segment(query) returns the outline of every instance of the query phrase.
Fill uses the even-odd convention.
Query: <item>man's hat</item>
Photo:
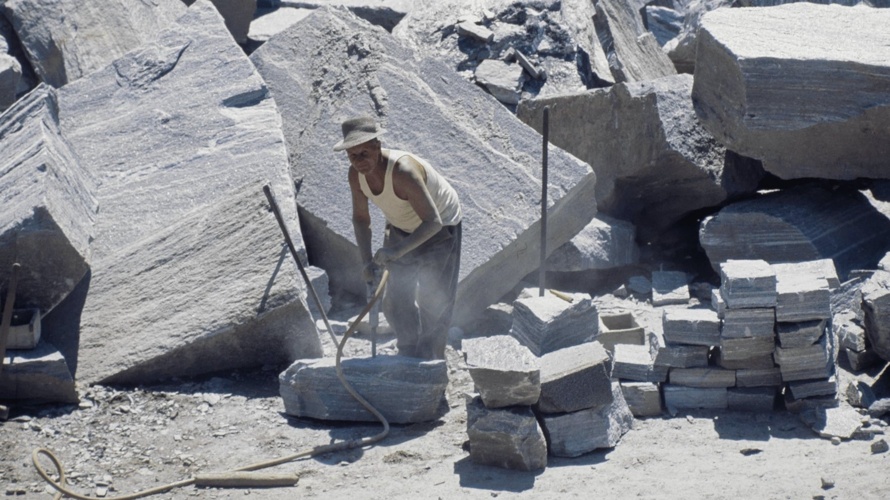
[[[387,131],[379,127],[374,119],[368,116],[362,116],[344,121],[342,125],[343,140],[339,141],[333,148],[334,151],[341,151],[361,144],[376,138]]]

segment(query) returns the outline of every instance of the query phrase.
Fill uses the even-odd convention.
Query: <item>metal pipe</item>
[[[542,167],[542,185],[541,208],[541,239],[540,246],[541,250],[539,272],[539,296],[543,297],[545,293],[546,253],[547,223],[547,202],[548,180],[548,156],[549,134],[549,115],[550,109],[549,105],[544,107],[543,112],[543,122]]]

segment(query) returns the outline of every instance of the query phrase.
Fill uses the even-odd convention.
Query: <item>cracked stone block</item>
[[[601,406],[569,413],[555,414],[538,414],[547,439],[549,453],[554,456],[565,457],[577,457],[600,448],[614,448],[619,442],[622,436],[632,428],[634,417],[624,398],[619,384],[616,382],[612,384],[612,402]]]
[[[543,469],[547,464],[547,446],[543,431],[530,407],[526,406],[516,406],[496,409],[486,406],[478,396],[467,401],[467,431],[470,448],[470,458],[474,463],[521,471],[531,471]]]
[[[498,408],[517,405],[531,405],[537,403],[541,393],[541,361],[514,338],[506,335],[495,336],[463,340],[462,349],[465,354],[468,371],[483,402],[489,408]]]
[[[596,407],[611,403],[613,397],[611,387],[612,359],[602,345],[596,342],[588,342],[583,344],[547,353],[540,358],[540,397],[535,408],[537,412],[547,414],[570,412]]]

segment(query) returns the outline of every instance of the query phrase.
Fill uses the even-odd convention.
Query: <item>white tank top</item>
[[[395,193],[392,186],[392,174],[394,166],[401,157],[409,156],[421,164],[424,169],[426,178],[426,186],[438,211],[444,226],[450,226],[457,225],[461,220],[461,209],[457,193],[443,176],[439,175],[435,169],[425,160],[407,152],[396,150],[389,150],[389,158],[385,172],[383,189],[379,195],[373,194],[363,174],[359,174],[359,180],[361,191],[377,206],[381,209],[389,223],[410,234],[423,222],[411,206],[409,202],[398,197]]]

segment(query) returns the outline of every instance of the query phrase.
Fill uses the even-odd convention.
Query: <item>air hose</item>
[[[342,353],[346,342],[354,333],[364,318],[381,296],[389,276],[388,270],[383,272],[379,284],[370,300],[344,334],[341,340],[337,341],[320,301],[301,262],[284,223],[271,190],[267,184],[263,189],[285,237],[286,241],[331,336],[337,346],[335,366],[338,378],[348,393],[381,422],[383,430],[376,435],[360,439],[345,441],[318,446],[301,452],[244,466],[230,471],[197,475],[191,478],[118,497],[94,497],[80,494],[69,489],[63,466],[55,455],[47,448],[35,448],[32,453],[32,462],[39,475],[57,491],[53,499],[58,500],[65,496],[81,500],[131,500],[165,492],[177,488],[193,485],[200,487],[270,487],[291,486],[297,483],[299,476],[291,474],[254,474],[250,472],[275,466],[303,458],[367,446],[382,440],[389,434],[390,425],[387,419],[362,396],[353,387],[346,379],[341,366]],[[55,481],[39,462],[40,455],[45,457],[53,464],[58,476]]]

